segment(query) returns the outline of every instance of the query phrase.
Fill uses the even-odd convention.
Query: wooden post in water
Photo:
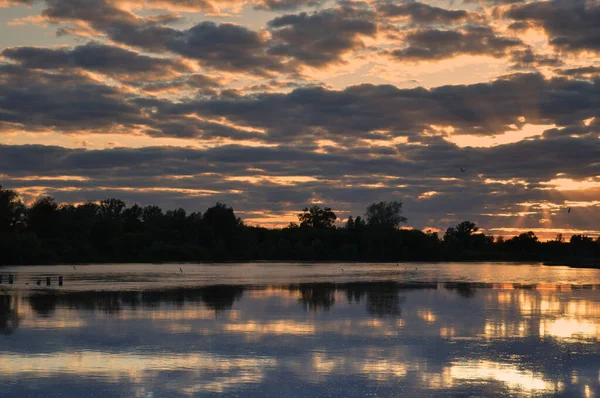
[[[46,285],[49,286],[51,285],[51,279],[52,278],[48,277],[46,279]]]
[[[8,278],[8,282],[9,284],[13,284],[13,275],[11,274],[9,274]]]
[[[59,286],[63,286],[63,276],[59,276],[58,278],[58,282]]]

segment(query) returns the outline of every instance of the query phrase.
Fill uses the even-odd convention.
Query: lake
[[[15,267],[0,267],[0,397],[54,396],[119,397],[235,396],[240,397],[386,397],[543,396],[586,397],[600,396],[600,270],[545,266],[538,264],[460,263],[360,264],[356,263],[296,264],[255,263],[251,264],[140,264]],[[59,274],[64,277],[64,286],[56,284]],[[12,286],[7,283],[9,273],[15,278]]]

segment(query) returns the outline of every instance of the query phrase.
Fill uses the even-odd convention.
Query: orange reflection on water
[[[38,329],[54,329],[75,328],[79,328],[84,327],[88,324],[85,320],[79,319],[49,319],[39,318],[35,319],[29,318],[21,320],[19,325],[21,328]]]
[[[494,338],[522,338],[528,336],[530,333],[530,328],[526,321],[512,322],[508,322],[504,320],[495,322],[488,320],[485,325],[484,331],[484,335],[487,339]]]
[[[284,334],[301,335],[310,335],[315,334],[315,327],[313,324],[303,323],[287,320],[279,320],[275,321],[262,323],[254,321],[248,321],[245,323],[232,323],[224,325],[224,330],[231,332],[251,333],[253,336],[258,337],[271,334],[280,335]]]
[[[83,353],[72,353],[66,352],[47,354],[24,355],[10,354],[0,354],[0,371],[5,375],[22,376],[28,374],[33,374],[40,376],[63,373],[81,376],[93,376],[112,381],[118,381],[124,376],[139,382],[143,382],[147,372],[170,370],[185,370],[197,373],[214,372],[250,371],[276,365],[276,360],[271,358],[250,358],[224,357],[208,353],[199,353],[183,355],[167,354],[162,353],[145,355],[124,352],[114,353],[87,351]]]
[[[441,327],[440,330],[440,337],[441,337],[445,339],[451,339],[455,337],[456,333],[456,331],[454,327]]]
[[[427,309],[421,309],[417,311],[417,313],[418,317],[424,321],[428,323],[434,323],[436,320],[436,316],[431,310]]]
[[[125,310],[121,311],[117,314],[98,314],[97,317],[109,317],[121,320],[141,320],[145,319],[158,321],[167,320],[175,321],[176,320],[203,320],[214,319],[216,316],[215,311],[204,307],[195,307],[190,308],[181,308],[176,311],[169,309],[159,309],[129,310]]]
[[[530,371],[525,370],[521,370],[514,366],[488,361],[478,361],[473,361],[457,362],[450,367],[450,374],[452,379],[472,381],[480,380],[483,381],[495,381],[502,382],[505,386],[514,391],[521,391],[530,393],[551,392],[559,392],[565,387],[560,383],[556,383],[543,379],[540,375]]]
[[[556,320],[543,320],[540,325],[539,332],[540,336],[549,336],[566,340],[567,341],[571,341],[583,339],[591,339],[600,340],[600,325],[596,322],[573,319],[558,319]]]

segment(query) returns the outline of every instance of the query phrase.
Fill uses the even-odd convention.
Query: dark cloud
[[[344,147],[355,147],[367,144],[359,139],[391,140],[397,137],[408,137],[413,142],[428,142],[422,133],[433,125],[453,127],[457,133],[488,135],[509,131],[523,124],[522,117],[530,124],[553,124],[564,127],[576,125],[597,114],[600,104],[600,87],[596,81],[580,81],[564,78],[547,80],[538,74],[515,74],[489,83],[439,87],[428,90],[422,88],[400,89],[392,86],[358,85],[339,91],[316,87],[297,88],[286,94],[281,93],[244,95],[223,90],[220,95],[174,102],[164,99],[137,97],[74,74],[49,73],[13,65],[2,65],[0,71],[0,122],[15,123],[32,130],[53,126],[60,131],[93,130],[111,132],[111,126],[129,127],[153,136],[248,139],[275,144],[313,145],[320,140],[329,139]],[[210,83],[200,76],[199,84],[210,90]]]
[[[502,5],[506,5],[522,3],[526,3],[531,1],[533,0],[462,0],[463,5],[464,4],[476,4],[480,5],[483,4]]]
[[[222,8],[226,9],[231,8],[236,4],[235,0],[124,0],[125,3],[134,4],[143,9],[154,9],[174,11],[200,12],[219,13]],[[122,0],[112,0],[118,4]]]
[[[562,50],[573,51],[591,50],[600,51],[600,7],[587,0],[553,0],[551,1],[539,1],[523,4],[515,5],[508,9],[505,15],[509,18],[517,21],[536,24],[544,29],[549,36],[552,45]]]
[[[192,74],[170,80],[160,80],[140,81],[135,85],[150,93],[157,93],[174,91],[176,93],[181,93],[182,90],[192,90],[202,95],[212,96],[217,95],[218,91],[222,86],[218,80],[202,74]]]
[[[588,66],[586,67],[582,67],[566,69],[558,69],[554,72],[560,75],[581,78],[597,78],[600,74],[600,67],[592,66]]]
[[[511,125],[522,125],[519,117],[524,116],[529,123],[568,126],[595,115],[600,104],[599,86],[591,82],[578,82],[565,79],[545,80],[540,74],[516,74],[488,83],[439,87],[428,90],[422,88],[408,89],[399,89],[393,86],[358,85],[337,91],[317,87],[297,89],[288,94],[265,94],[194,101],[175,107],[158,104],[159,114],[176,115],[196,112],[201,115],[224,117],[237,123],[267,130],[269,139],[278,141],[331,139],[341,144],[349,145],[358,138],[375,138],[367,134],[376,131],[388,132],[385,139],[401,136],[416,137],[422,140],[421,134],[431,125],[452,126],[459,132],[486,135],[512,130]]]
[[[18,62],[26,68],[53,69],[74,68],[80,68],[110,75],[131,75],[135,76],[146,75],[150,78],[186,72],[190,72],[189,68],[180,62],[173,60],[142,55],[121,48],[92,42],[72,49],[54,49],[35,47],[19,47],[7,48],[0,54],[4,57]]]
[[[521,22],[516,22],[512,23],[507,27],[510,29],[519,32],[525,31],[527,30],[535,27],[535,25],[531,23],[527,22],[519,21]]]
[[[291,15],[284,15],[269,21],[268,26],[271,30],[273,39],[270,45],[269,53],[273,55],[290,57],[304,64],[315,67],[322,67],[334,63],[342,62],[342,55],[347,52],[361,48],[363,45],[360,36],[375,36],[378,27],[372,20],[373,14],[367,11],[346,7],[342,7],[334,9],[329,9],[311,14],[303,13]]]
[[[524,49],[511,52],[511,58],[514,63],[513,68],[516,69],[535,69],[542,66],[550,66],[554,67],[563,65],[564,63],[561,59],[554,56],[549,56],[537,54],[529,47]]]
[[[227,23],[218,25],[212,22],[203,22],[187,30],[179,33],[166,42],[166,47],[170,50],[181,55],[198,60],[208,66],[224,70],[239,71],[249,71],[259,74],[282,69],[282,65],[276,60],[266,55],[265,50],[265,42],[259,34],[244,27]]]
[[[37,1],[35,0],[0,0],[0,8],[5,7],[20,5],[31,5]]]
[[[414,24],[451,24],[464,22],[470,19],[477,19],[476,14],[463,10],[450,10],[415,1],[411,1],[398,4],[391,2],[383,3],[378,5],[377,9],[380,14],[385,17],[409,17]]]
[[[324,1],[320,0],[259,0],[255,2],[255,7],[256,9],[276,11],[286,11],[295,10],[304,7],[312,7],[320,5]]]
[[[60,130],[101,129],[108,131],[111,126],[118,124],[129,125],[143,123],[143,117],[138,107],[130,103],[124,95],[115,88],[97,83],[82,76],[31,71],[16,66],[0,64],[0,122],[16,123],[28,129],[36,129],[44,127],[55,127]]]
[[[247,72],[263,75],[282,70],[282,65],[276,58],[266,54],[265,40],[260,34],[247,28],[229,23],[217,24],[213,22],[202,22],[189,29],[180,30],[169,27],[167,23],[175,21],[179,18],[170,14],[149,17],[140,17],[117,7],[108,0],[46,0],[46,6],[41,15],[53,23],[70,22],[77,24],[87,24],[93,31],[104,34],[113,41],[155,52],[171,52],[197,60],[204,66],[221,70],[239,72]]]
[[[165,51],[165,42],[177,35],[178,31],[163,25],[178,19],[171,15],[143,18],[123,9],[118,8],[108,0],[45,0],[46,7],[41,15],[49,21],[56,24],[68,22],[78,25],[86,25],[97,34],[104,34],[114,41],[155,51]]]
[[[164,102],[150,98],[137,97],[110,86],[105,86],[82,75],[68,73],[62,74],[24,68],[16,65],[0,64],[0,130],[13,129],[17,126],[31,132],[52,130],[56,132],[73,134],[90,132],[99,133],[119,133],[124,134],[143,133],[149,136],[213,139],[261,139],[263,134],[254,130],[239,129],[217,121],[191,117],[186,114],[179,114],[174,117],[155,115],[153,107]],[[215,82],[202,75],[191,75],[183,83],[188,89],[203,90],[210,90],[211,86],[218,87]]]
[[[494,32],[491,28],[483,26],[468,26],[460,30],[445,30],[433,29],[419,30],[408,33],[405,38],[406,47],[398,50],[391,51],[390,55],[398,60],[407,61],[436,60],[446,59],[465,54],[472,55],[485,55],[499,58],[506,56],[508,51],[522,45],[519,39],[500,36]]]

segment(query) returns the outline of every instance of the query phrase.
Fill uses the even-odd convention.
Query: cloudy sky
[[[463,220],[472,220],[492,235],[512,235],[528,229],[547,239],[557,233],[598,235],[600,228],[600,94],[600,1],[590,0],[394,0],[0,0],[0,185],[17,190],[27,202],[46,193],[65,203],[118,197],[128,201],[201,212],[218,201],[226,202],[250,225],[285,226],[302,207],[314,203],[330,206],[341,219],[362,214],[369,203],[384,200],[402,200],[409,227],[443,230]]]

